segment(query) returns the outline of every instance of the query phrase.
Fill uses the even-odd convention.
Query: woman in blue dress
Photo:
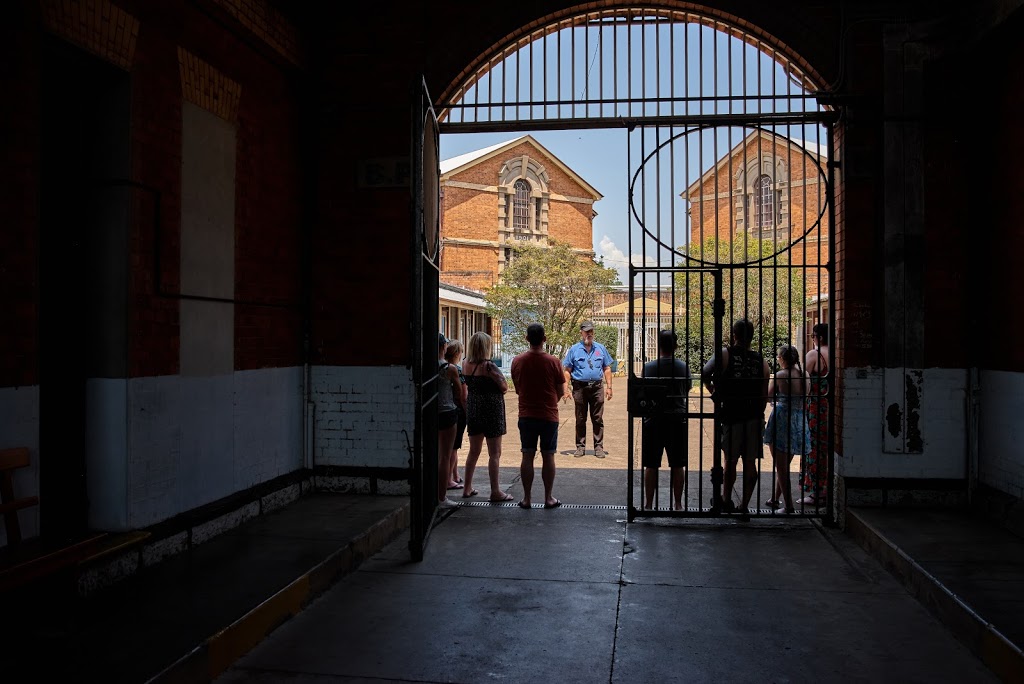
[[[793,345],[780,345],[777,356],[779,367],[769,385],[769,399],[775,403],[765,429],[763,442],[768,445],[773,458],[776,475],[773,497],[765,502],[767,506],[776,510],[782,508],[783,513],[795,512],[790,477],[790,466],[794,454],[806,455],[811,449],[811,440],[804,407],[809,381],[807,374],[801,369],[799,353]]]

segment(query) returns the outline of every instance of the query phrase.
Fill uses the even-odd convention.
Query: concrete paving
[[[422,564],[409,561],[407,498],[315,494],[247,523],[86,601],[60,595],[5,597],[5,614],[19,616],[2,635],[7,647],[4,672],[14,681],[89,680],[176,682],[208,681],[223,672],[222,681],[360,681],[775,682],[975,682],[1024,680],[1024,655],[1008,636],[1021,638],[1024,541],[962,513],[850,509],[846,535],[808,518],[703,519],[649,518],[626,524],[627,463],[625,401],[609,404],[608,458],[572,457],[571,425],[562,427],[571,449],[557,457],[556,495],[566,503],[557,510],[542,509],[539,471],[532,510],[483,502],[486,492],[439,518]],[[522,497],[513,403],[501,477],[503,490]]]
[[[502,506],[469,506],[456,509],[434,528],[425,561],[411,564],[405,541],[395,541],[273,633],[217,681],[630,682],[895,682],[996,681],[993,675],[885,571],[848,539],[805,521],[756,520],[746,525],[730,522],[645,521],[626,525],[622,510],[589,507],[524,510]]]

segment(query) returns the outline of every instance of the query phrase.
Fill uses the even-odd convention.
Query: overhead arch
[[[823,80],[806,60],[788,46],[744,19],[694,3],[591,4],[556,12],[515,31],[488,49],[464,69],[438,100],[439,119],[448,131],[530,127],[596,127],[601,121],[670,116],[776,114],[821,110],[817,98],[828,91]]]

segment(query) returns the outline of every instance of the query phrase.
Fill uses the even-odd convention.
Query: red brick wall
[[[496,193],[485,192],[464,188],[447,186],[444,190],[444,221],[442,227],[442,236],[446,238],[454,238],[496,241],[498,237],[498,202]]]
[[[552,200],[549,206],[549,237],[562,242],[566,242],[576,248],[586,250],[593,250],[593,205],[562,201]]]
[[[1024,349],[1018,341],[1024,338],[1024,321],[1019,304],[1024,287],[1024,226],[1021,221],[1024,215],[1024,129],[1021,125],[1021,114],[1024,110],[1024,75],[1019,68],[1009,68],[1024,61],[1024,46],[1020,39],[1024,26],[1024,11],[1018,9],[1013,17],[979,49],[974,59],[963,66],[961,81],[965,90],[959,100],[965,113],[950,126],[964,151],[962,166],[969,200],[963,218],[969,251],[946,244],[944,254],[957,263],[958,275],[965,269],[973,286],[961,298],[968,313],[967,323],[960,332],[966,337],[972,358],[984,369],[1024,372]],[[978,93],[985,93],[984,105],[978,106]],[[964,126],[972,130],[978,125],[978,135],[972,135]]]
[[[160,239],[153,225],[153,196],[144,192],[135,193],[134,223],[129,240],[131,267],[129,278],[130,301],[129,312],[129,375],[133,377],[177,374],[179,365],[179,302],[175,298],[158,296],[157,289],[166,293],[178,293],[180,285],[180,242],[182,99],[177,53],[177,36],[166,32],[157,15],[148,20],[137,15],[141,23],[132,72],[132,168],[134,181],[160,190]],[[156,260],[157,251],[160,257],[158,275]],[[133,14],[138,8],[125,8]]]
[[[159,244],[154,220],[155,194],[141,188],[132,194],[133,223],[129,239],[129,376],[173,375],[178,369],[179,252],[180,230],[182,89],[177,52],[181,45],[242,85],[238,122],[235,212],[236,230],[236,299],[270,306],[236,305],[236,369],[301,364],[301,192],[298,150],[298,100],[290,71],[253,46],[259,41],[234,34],[192,2],[124,2],[117,5],[141,22],[131,65],[131,180],[159,192]],[[7,323],[0,354],[0,386],[31,384],[37,381],[37,256],[39,171],[38,134],[40,8],[28,1],[5,11],[2,36],[4,63],[19,66],[0,72],[4,91],[17,107],[3,107],[3,130],[12,154],[11,181],[0,184],[0,204],[9,223],[0,236],[2,258],[0,312]]]
[[[497,283],[498,248],[487,246],[448,244],[444,247],[441,264],[442,278],[446,283],[479,291],[483,291]]]
[[[0,210],[3,216],[3,227],[0,231],[0,318],[3,322],[3,330],[0,334],[0,387],[33,385],[38,382],[38,235],[37,231],[39,186],[38,143],[39,132],[38,35],[34,30],[36,18],[22,5],[6,8],[0,28],[0,92],[4,93],[5,106],[0,107],[0,146],[4,181],[0,183]]]

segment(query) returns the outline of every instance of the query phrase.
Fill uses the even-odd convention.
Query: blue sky
[[[815,103],[785,98],[807,94],[789,69],[775,60],[771,49],[695,22],[653,22],[634,19],[630,22],[600,21],[552,32],[509,54],[458,97],[449,122],[507,121],[516,132],[490,133],[452,133],[441,135],[441,156],[443,160],[529,134],[604,196],[594,206],[593,249],[626,282],[631,231],[636,265],[643,262],[638,253],[654,254],[661,266],[674,263],[668,251],[640,238],[641,231],[629,209],[629,182],[644,156],[682,129],[635,129],[632,133],[623,128],[541,131],[518,130],[518,125],[528,126],[530,119],[551,117],[609,117],[680,114],[795,112],[817,109]],[[637,203],[643,205],[643,220],[676,246],[685,242],[687,217],[680,193],[752,129],[720,128],[681,137],[645,169],[644,188],[637,191]],[[814,125],[777,129],[785,137],[811,141],[821,140],[822,131]],[[529,103],[557,100],[566,104],[542,106]],[[634,98],[632,104],[611,103],[608,99]]]

